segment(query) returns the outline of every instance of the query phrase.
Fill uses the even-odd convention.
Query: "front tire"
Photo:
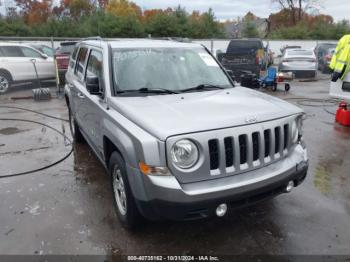
[[[114,204],[118,217],[120,221],[123,226],[129,229],[135,229],[139,224],[141,220],[141,216],[139,212],[128,181],[125,165],[125,162],[121,155],[117,152],[113,152],[110,158],[109,163],[109,171],[111,175],[111,181],[113,193]]]
[[[8,74],[4,72],[0,72],[0,94],[6,93],[11,86],[12,82],[11,78]]]

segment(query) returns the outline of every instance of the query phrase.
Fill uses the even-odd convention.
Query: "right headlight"
[[[197,162],[199,158],[199,152],[197,147],[193,141],[187,139],[183,139],[178,141],[172,146],[171,151],[171,155],[172,161],[177,167],[185,169],[193,167]]]

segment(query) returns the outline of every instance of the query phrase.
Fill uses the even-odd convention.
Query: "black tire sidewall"
[[[6,91],[3,93],[6,93],[11,87],[12,83],[11,76],[7,75],[9,74],[5,72],[0,72],[0,76],[6,78],[6,79],[8,82],[8,87]]]
[[[69,123],[72,134],[72,135],[74,142],[78,143],[82,143],[84,142],[84,138],[75,119],[73,117],[73,123],[74,127],[73,126],[72,128],[72,120],[71,122],[72,114],[71,109],[72,108],[68,107],[69,119]],[[75,132],[73,133],[73,127]]]
[[[123,226],[130,229],[134,229],[138,225],[140,221],[140,214],[137,207],[135,200],[133,196],[127,176],[125,162],[123,158],[119,153],[115,151],[112,154],[109,161],[108,169],[110,174],[110,178],[113,197],[113,201],[114,205],[117,215]],[[114,192],[113,181],[114,177],[113,176],[113,171],[116,165],[118,165],[120,169],[124,184],[125,188],[126,199],[127,203],[126,214],[124,215],[120,212],[117,204],[116,199]]]

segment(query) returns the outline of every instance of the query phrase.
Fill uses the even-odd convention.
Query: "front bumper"
[[[137,199],[137,203],[140,211],[144,216],[150,219],[155,219],[188,220],[209,217],[215,214],[215,210],[218,205],[222,203],[228,203],[229,210],[235,208],[249,205],[274,196],[284,192],[285,187],[289,181],[293,180],[297,187],[305,178],[308,168],[308,161],[306,151],[301,145],[297,145],[295,149],[289,156],[281,160],[263,168],[237,175],[218,179],[185,184],[179,184],[174,176],[161,177],[151,176],[144,176],[144,188],[148,199]]]

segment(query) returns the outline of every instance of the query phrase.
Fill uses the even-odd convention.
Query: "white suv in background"
[[[55,78],[55,68],[53,58],[47,56],[36,49],[33,48],[28,45],[16,43],[2,42],[0,45],[0,93],[4,93],[10,88],[13,83],[18,83],[23,82],[34,81],[37,79],[33,63],[35,63],[37,69],[38,75],[40,80],[47,80]]]

